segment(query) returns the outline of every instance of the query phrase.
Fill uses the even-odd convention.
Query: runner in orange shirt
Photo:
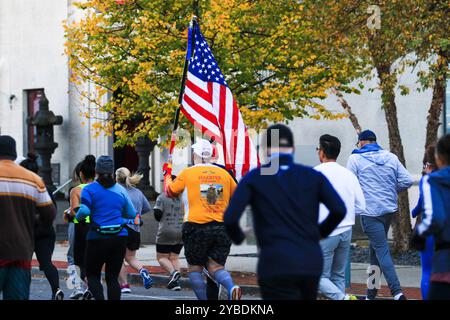
[[[185,249],[185,254],[189,267],[189,277],[191,285],[199,300],[206,300],[206,284],[202,276],[202,270],[205,265],[208,271],[215,279],[219,283],[227,289],[230,300],[239,300],[241,296],[241,288],[235,285],[230,275],[224,268],[225,263],[230,251],[231,243],[223,224],[223,214],[236,187],[236,183],[226,170],[210,163],[213,149],[211,145],[207,140],[201,139],[192,146],[192,153],[194,166],[184,169],[173,182],[171,178],[171,163],[164,165],[165,192],[170,198],[181,194],[185,209],[182,236]]]

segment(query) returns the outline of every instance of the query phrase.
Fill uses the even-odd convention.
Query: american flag
[[[226,81],[205,39],[201,33],[196,22],[189,31],[187,56],[190,58],[181,106],[181,110],[191,123],[202,130],[202,133],[207,135],[222,145],[225,163],[226,167],[234,171],[238,180],[251,169],[259,165],[257,152],[249,136],[236,102]]]

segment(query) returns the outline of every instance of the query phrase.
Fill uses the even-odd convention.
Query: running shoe
[[[83,300],[91,300],[93,299],[93,295],[92,294],[89,290],[88,288],[83,294],[82,299]]]
[[[394,297],[394,300],[407,300],[406,296],[402,293],[398,294]]]
[[[169,283],[167,286],[168,289],[174,291],[179,291],[181,290],[181,286],[179,280],[170,282]]]
[[[344,300],[359,300],[357,296],[350,294],[346,294],[344,298]]]
[[[169,286],[172,287],[174,283],[178,282],[178,281],[181,277],[181,273],[179,271],[175,270],[172,274],[167,286],[170,290]]]
[[[229,293],[229,300],[240,300],[242,295],[242,289],[238,286],[236,285],[232,287]]]
[[[148,289],[152,287],[153,283],[153,281],[147,269],[143,268],[140,270],[140,274],[143,280],[143,284],[146,289]]]
[[[58,289],[55,294],[53,298],[53,300],[64,300],[64,294],[62,290]]]
[[[127,283],[128,284],[121,285],[121,293],[131,293],[130,285]]]
[[[81,298],[82,298],[84,291],[80,288],[76,288],[71,294],[69,297],[69,299],[77,300]]]

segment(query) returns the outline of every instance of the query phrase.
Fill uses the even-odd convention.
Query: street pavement
[[[256,273],[257,261],[257,249],[256,245],[231,245],[230,255],[227,260],[226,269],[230,271],[244,273]],[[420,288],[421,270],[421,266],[396,266],[401,284],[406,287]],[[137,252],[137,257],[145,266],[160,267],[156,259],[156,245],[143,245]],[[368,265],[361,263],[351,263],[351,282],[357,284],[366,284],[367,276],[366,272]],[[56,245],[52,260],[56,261],[67,262],[67,244],[61,243]],[[180,257],[181,267],[186,269],[187,265],[184,255],[184,250],[181,250]],[[383,278],[382,283],[384,286],[386,283]]]
[[[121,294],[121,300],[196,300],[195,295],[191,289],[186,289],[179,291],[172,291],[165,288],[154,288],[146,289],[142,286],[138,285],[134,285],[131,287],[132,293]],[[30,291],[30,300],[49,300],[51,297],[51,289],[46,279],[42,276],[38,275],[33,275]],[[72,291],[63,283],[60,288],[64,293],[64,300],[70,300],[69,297]],[[242,300],[255,300],[260,299],[258,296],[252,295],[243,295]],[[106,288],[106,284],[103,283],[105,298],[107,297]]]
[[[246,273],[256,273],[257,263],[257,249],[256,245],[232,245],[229,256],[226,263],[226,269],[233,272]],[[395,266],[401,283],[405,287],[416,288],[420,288],[421,270],[421,266]],[[137,257],[144,265],[153,267],[160,268],[159,264],[156,259],[156,245],[143,245],[137,252]],[[366,284],[367,276],[366,271],[369,264],[359,263],[351,263],[351,280],[352,284]],[[66,263],[67,259],[67,243],[60,243],[55,246],[55,250],[52,259],[54,261]],[[184,255],[184,250],[181,250],[180,257],[181,267],[186,269],[187,265]],[[384,278],[381,285],[386,285]]]
[[[226,268],[230,271],[236,284],[240,285],[243,289],[244,294],[258,295],[257,279],[256,275],[257,259],[257,247],[254,245],[242,245],[240,246],[232,245],[229,257],[226,264]],[[421,266],[396,266],[396,270],[401,284],[407,297],[413,299],[421,299],[420,289],[421,271]],[[168,282],[168,276],[159,265],[156,259],[156,251],[155,245],[143,245],[137,252],[137,257],[150,271],[156,282],[155,286],[163,287]],[[351,286],[346,292],[359,295],[365,295],[367,276],[366,272],[368,265],[361,263],[351,263]],[[52,260],[60,271],[60,278],[63,279],[68,275],[64,272],[67,266],[67,243],[58,243],[55,248]],[[185,287],[189,287],[189,283],[186,277],[186,270],[187,264],[184,255],[184,250],[180,255],[180,259]],[[129,268],[129,281],[134,285],[139,285],[141,280],[137,272]],[[378,294],[382,297],[392,298],[387,287],[386,281],[383,276],[381,283],[382,287]],[[165,289],[159,289],[166,293],[160,296],[176,297],[176,293],[167,292]],[[189,292],[189,295],[194,295],[190,289],[182,292]],[[37,261],[33,261],[33,266],[38,266]]]

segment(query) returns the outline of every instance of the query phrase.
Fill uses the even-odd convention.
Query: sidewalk
[[[231,273],[236,284],[240,285],[244,291],[250,294],[258,294],[259,292],[257,285],[256,271],[257,259],[257,250],[255,245],[244,245],[238,246],[232,245],[229,258],[227,260],[226,267]],[[405,295],[410,299],[421,299],[420,287],[421,271],[421,267],[413,266],[396,266],[396,270],[404,290]],[[146,245],[137,250],[137,257],[150,271],[155,281],[155,285],[165,286],[168,280],[168,276],[164,270],[160,267],[156,259],[156,245]],[[355,263],[351,263],[351,287],[347,290],[349,294],[364,295],[366,286],[366,274],[367,264]],[[66,277],[65,270],[67,266],[67,244],[56,244],[52,260],[57,268],[61,270],[60,277]],[[130,276],[130,283],[141,284],[141,279],[137,272],[133,269],[129,268]],[[378,296],[391,298],[389,290],[383,277],[382,286]],[[182,250],[180,258],[183,276],[186,276],[186,272],[187,264]],[[183,285],[188,288],[189,285],[187,279],[183,279]],[[37,268],[38,264],[33,255],[33,266]],[[35,268],[34,272],[38,272]]]

